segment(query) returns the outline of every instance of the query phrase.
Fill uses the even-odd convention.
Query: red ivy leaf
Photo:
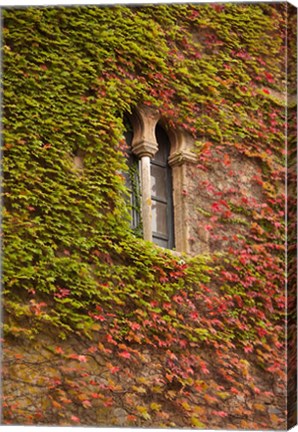
[[[113,339],[111,335],[108,334],[107,337],[107,341],[112,344],[115,345],[117,345],[117,342]]]
[[[85,362],[83,363],[87,362],[87,360],[86,356],[82,355],[78,355],[77,359],[81,362]]]
[[[57,346],[55,349],[55,352],[58,354],[63,354],[64,352],[62,348]]]
[[[121,369],[117,366],[112,365],[114,364],[108,363],[106,364],[106,365],[111,373],[113,374],[119,371]]]
[[[89,400],[85,400],[81,402],[83,403],[81,404],[85,407],[83,408],[87,408],[92,406],[91,402]]]
[[[92,315],[93,318],[102,322],[106,320],[106,318],[102,315]]]
[[[123,351],[118,354],[121,358],[122,357],[128,359],[131,357],[130,353],[126,351]]]
[[[224,418],[225,416],[226,418],[228,414],[222,411],[213,411],[213,414]]]

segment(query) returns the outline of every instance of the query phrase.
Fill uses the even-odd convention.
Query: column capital
[[[144,156],[148,156],[151,158],[154,156],[158,149],[158,145],[156,141],[155,131],[156,125],[160,117],[159,111],[155,108],[149,107],[143,105],[138,107],[134,112],[134,116],[132,118],[133,123],[134,133],[132,144],[132,152],[140,158]]]
[[[152,142],[147,140],[142,140],[140,141],[134,142],[132,146],[132,150],[134,154],[141,158],[144,156],[148,156],[153,159],[153,157],[158,150],[158,147],[156,142]]]
[[[191,163],[193,164],[197,162],[197,157],[193,152],[184,150],[177,151],[170,155],[168,162],[171,167],[177,166],[181,165],[185,163]]]

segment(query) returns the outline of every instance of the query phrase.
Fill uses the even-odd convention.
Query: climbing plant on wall
[[[286,29],[290,21],[289,4],[268,4],[157,5],[149,6],[7,8],[3,11],[4,93],[3,143],[4,205],[3,223],[4,233],[4,373],[3,415],[5,423],[109,425],[268,428],[282,428],[285,424],[285,356],[284,335],[285,151],[285,56],[290,54],[286,45]],[[230,151],[256,162],[259,168],[253,180],[261,191],[262,201],[248,199],[242,191],[219,190],[216,184],[207,185],[206,190],[211,207],[207,229],[213,242],[221,242],[229,227],[239,224],[246,216],[245,235],[235,236],[225,252],[215,251],[210,256],[178,257],[136,237],[131,230],[124,175],[126,168],[123,117],[140,103],[157,108],[172,128],[179,127],[192,134],[197,140],[197,180],[200,185],[200,172],[210,172],[218,165],[232,177]],[[277,404],[276,413],[267,410],[271,403]]]

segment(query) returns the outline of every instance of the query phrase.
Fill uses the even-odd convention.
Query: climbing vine
[[[160,5],[136,7],[49,7],[7,8],[3,11],[4,93],[3,143],[4,203],[3,226],[4,235],[3,420],[5,424],[113,425],[171,427],[275,429],[286,426],[285,275],[285,128],[287,121],[285,106],[285,57],[293,54],[286,42],[286,28],[295,29],[295,12],[289,4],[248,4]],[[211,253],[207,256],[177,256],[135,236],[130,227],[130,211],[123,172],[127,172],[124,116],[141,103],[158,109],[170,128],[181,128],[196,138],[198,159],[195,176],[209,206],[204,212],[204,228],[210,235]],[[247,196],[246,191],[233,188],[239,176],[233,165],[234,154],[257,165],[253,180],[259,199]],[[233,185],[222,189],[214,180],[217,169],[225,172]],[[202,173],[207,173],[210,180],[201,183]],[[295,82],[294,66],[290,71],[290,79]]]

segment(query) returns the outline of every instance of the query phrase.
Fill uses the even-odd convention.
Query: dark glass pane
[[[167,200],[167,194],[166,175],[167,173],[165,168],[151,164],[151,196],[156,197],[165,201]]]
[[[126,117],[124,117],[124,127],[125,125],[124,137],[126,142],[129,147],[131,146],[133,137],[133,129],[131,124],[128,118]]]
[[[139,168],[139,162],[135,156],[131,154],[128,159],[128,163],[129,169],[128,173],[125,173],[126,185],[130,193],[131,218],[131,226],[133,229],[137,228],[140,222],[140,210],[141,202],[140,191]]]
[[[128,189],[132,190],[134,189],[136,193],[137,188],[138,190],[139,188],[139,172],[138,161],[136,157],[132,154],[130,153],[127,158],[128,172],[123,173],[126,181],[126,185]]]
[[[159,149],[155,155],[153,160],[161,163],[165,165],[167,162],[167,155],[163,150],[162,146],[159,145]]]
[[[125,131],[124,134],[125,140],[128,146],[131,146],[132,140],[133,135],[131,131]]]
[[[160,125],[157,125],[155,131],[156,138],[158,145],[159,151],[155,154],[154,159],[154,160],[164,164],[167,164],[167,160],[170,152],[170,144],[169,139],[166,132],[165,131]]]
[[[131,190],[131,184],[130,177],[128,172],[123,172],[123,177],[124,175],[126,187],[130,190]]]
[[[162,234],[166,236],[168,235],[168,231],[167,212],[167,205],[163,203],[155,202],[157,201],[152,200],[152,230],[153,232]]]
[[[158,245],[164,248],[167,248],[168,246],[168,240],[166,240],[159,238],[155,236],[153,236],[153,242]]]
[[[153,239],[154,243],[166,248],[170,248],[174,246],[173,219],[172,189],[171,176],[171,170],[168,164],[168,159],[170,152],[170,143],[169,138],[166,132],[160,124],[158,124],[155,130],[156,140],[158,144],[158,151],[155,155],[151,165],[151,186],[152,208],[152,223]]]
[[[139,166],[139,161],[137,157],[132,153],[131,148],[132,141],[133,137],[133,129],[131,124],[128,118],[124,116],[124,124],[125,128],[124,137],[128,146],[126,162],[128,167],[128,172],[122,173],[124,174],[126,186],[130,194],[127,200],[127,204],[128,204],[131,210],[131,227],[138,236],[142,236],[142,226],[140,212],[141,203],[140,202],[140,189]]]

